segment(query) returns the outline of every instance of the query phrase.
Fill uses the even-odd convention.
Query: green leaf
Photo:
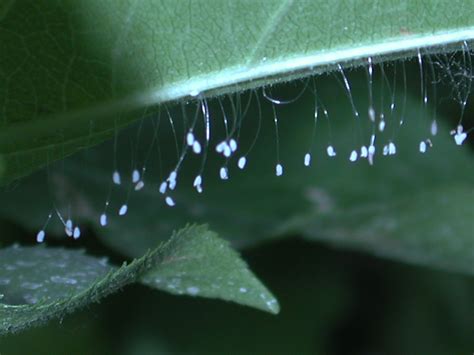
[[[119,269],[110,265],[103,259],[85,255],[82,251],[59,248],[11,246],[0,250],[0,335],[10,332],[14,332],[43,323],[53,318],[61,317],[92,302],[96,302],[126,285],[140,280],[151,287],[177,294],[186,293],[190,295],[228,300],[274,313],[278,313],[279,307],[277,301],[249,270],[237,254],[205,227],[190,226],[179,231],[165,244],[128,264],[124,263]]]
[[[62,248],[47,248],[43,246],[31,247],[23,247],[15,245],[0,250],[1,261],[2,265],[0,281],[2,292],[1,303],[9,305],[35,304],[40,301],[51,302],[59,300],[81,292],[90,287],[97,279],[102,278],[114,268],[108,263],[107,258],[100,259],[86,255],[80,250],[70,250]]]
[[[324,214],[314,211],[287,223],[286,232],[296,231],[311,240],[322,240],[338,246],[367,251],[378,256],[474,275],[474,243],[473,234],[474,228],[473,217],[474,210],[472,203],[474,196],[474,188],[470,185],[465,186],[453,185],[455,186],[432,189],[406,196],[392,198],[386,201],[347,208],[338,205],[330,214]]]
[[[143,117],[150,106],[187,98],[198,93],[210,96],[286,80],[332,69],[336,63],[357,64],[365,57],[373,56],[380,60],[409,56],[420,47],[431,47],[472,39],[474,35],[473,4],[466,0],[392,1],[388,4],[350,0],[326,1],[205,1],[184,2],[171,0],[161,1],[106,0],[98,2],[94,0],[53,2],[47,0],[31,1],[3,1],[0,7],[0,107],[2,114],[0,126],[0,154],[4,160],[5,169],[0,182],[5,184],[55,160],[108,138],[119,128],[131,121]]]
[[[228,243],[218,238],[216,233],[209,231],[206,226],[202,226],[183,230],[178,234],[174,236],[161,256],[162,261],[142,278],[142,282],[152,287],[164,290],[171,293],[222,299],[257,308],[268,312],[279,313],[279,305],[275,298],[251,272],[246,264],[235,251],[230,248]]]
[[[0,249],[1,262],[0,275],[0,292],[2,296],[0,300],[0,334],[19,331],[29,327],[39,325],[53,318],[62,317],[78,308],[99,300],[134,279],[133,272],[140,268],[146,258],[139,262],[135,262],[116,271],[105,260],[85,255],[80,251],[60,248],[30,247],[13,246],[8,248]]]

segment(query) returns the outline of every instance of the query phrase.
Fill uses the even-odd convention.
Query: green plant
[[[87,225],[102,244],[135,261],[119,268],[73,250],[45,247],[6,247],[0,251],[5,268],[0,273],[1,287],[0,332],[5,333],[40,323],[97,300],[129,283],[140,282],[168,292],[230,300],[276,313],[280,309],[273,295],[261,284],[235,252],[206,227],[186,223],[205,223],[238,248],[289,235],[294,235],[363,250],[390,258],[473,274],[472,206],[472,155],[468,148],[460,149],[448,133],[459,122],[441,117],[464,109],[472,78],[471,43],[474,36],[473,5],[465,1],[429,1],[425,2],[397,1],[388,5],[370,1],[315,1],[163,2],[97,1],[21,3],[10,1],[0,5],[0,63],[3,121],[0,133],[1,181],[6,185],[45,166],[46,170],[24,179],[20,188],[3,192],[2,217],[32,230],[42,229],[49,235],[75,234],[74,227]],[[192,185],[203,160],[179,167],[179,185],[166,206],[159,191],[161,181],[171,185],[178,145],[178,162],[189,132],[211,153],[218,142],[238,138],[239,147],[251,147],[255,136],[259,138],[244,172],[226,182],[225,193],[216,172],[227,167],[227,159],[208,157],[203,196],[198,196]],[[370,145],[371,109],[377,108],[377,115],[385,112],[390,130],[376,135],[385,142],[397,139],[396,159],[377,159],[374,168],[364,163],[349,167],[349,152]],[[424,157],[413,154],[429,137],[434,121],[439,126],[433,152]],[[299,87],[281,90],[281,97],[297,97],[293,105],[281,105],[268,97],[279,94],[278,83],[297,81]],[[142,192],[127,181],[134,169],[149,177]],[[315,168],[301,173],[308,146],[316,152]],[[131,206],[126,217],[102,222],[100,215],[114,216],[121,205]],[[112,142],[71,157],[55,166],[53,162],[112,138]],[[339,160],[324,158],[322,152],[334,143]],[[46,260],[65,258],[66,268],[60,271]],[[269,174],[280,162],[285,162],[283,178]],[[114,187],[111,173],[121,170],[123,183]],[[90,265],[92,275],[81,278],[83,265]],[[208,115],[213,134],[206,140],[206,119]],[[315,112],[319,113],[316,140],[313,134]],[[442,94],[459,104],[452,110]],[[469,131],[466,112],[462,116],[465,131]],[[137,119],[140,123],[125,130],[120,130]],[[167,242],[172,230],[184,227]],[[367,77],[369,68],[377,73]],[[160,162],[149,157],[161,156]]]

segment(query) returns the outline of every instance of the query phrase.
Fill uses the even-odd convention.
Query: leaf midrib
[[[365,65],[365,58],[374,56],[373,63],[397,59],[402,59],[414,56],[419,50],[432,51],[438,53],[453,50],[453,46],[463,41],[474,42],[474,26],[452,31],[444,31],[414,36],[398,37],[359,47],[346,47],[328,51],[319,51],[255,63],[255,53],[276,28],[279,19],[291,8],[292,1],[283,3],[275,12],[266,25],[264,33],[251,52],[248,60],[245,65],[231,67],[225,70],[210,73],[149,90],[143,90],[136,94],[107,101],[85,109],[79,109],[13,125],[9,125],[8,130],[0,130],[0,152],[4,157],[13,153],[18,154],[75,142],[93,134],[100,135],[111,131],[110,127],[92,132],[88,130],[75,134],[73,138],[63,138],[60,143],[42,144],[43,138],[52,135],[48,127],[55,127],[56,131],[75,131],[74,126],[80,127],[102,116],[102,124],[111,121],[118,128],[136,119],[136,115],[131,115],[117,125],[116,115],[147,107],[181,100],[202,99],[249,89],[255,89],[262,86],[328,72],[335,69],[337,64],[342,64],[346,67]],[[32,139],[23,132],[34,132],[38,145],[32,145]]]

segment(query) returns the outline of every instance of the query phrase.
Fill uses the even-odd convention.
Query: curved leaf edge
[[[42,127],[55,127],[56,131],[75,133],[70,142],[83,139],[91,134],[104,139],[116,131],[145,116],[137,111],[167,104],[171,105],[198,100],[210,99],[228,94],[237,93],[323,74],[327,74],[340,68],[349,69],[366,65],[368,56],[372,58],[373,63],[382,63],[413,58],[421,51],[425,54],[440,54],[460,50],[460,44],[465,42],[470,48],[474,43],[474,27],[454,30],[418,35],[404,36],[362,46],[341,48],[329,51],[321,51],[272,60],[263,59],[256,63],[247,63],[242,66],[234,67],[179,82],[172,83],[164,87],[151,89],[132,95],[115,99],[89,108],[72,111],[66,114],[48,116],[36,121],[14,125],[8,128],[8,135],[0,133],[0,141],[4,149],[14,139],[16,150],[21,142],[17,139],[22,136],[20,132],[40,130],[38,142],[44,142],[51,132]],[[0,185],[6,185],[33,172],[42,165],[35,166],[20,174],[4,176],[0,165]],[[103,140],[98,139],[68,152],[67,156],[81,150],[99,144]],[[21,140],[27,142],[29,151],[47,149],[44,144],[31,148],[31,140],[26,137]],[[89,126],[91,122],[102,122],[92,132]],[[50,150],[54,148],[55,144],[48,143]],[[71,122],[74,122],[75,129],[71,131]],[[60,159],[65,157],[56,157],[49,161]],[[8,154],[19,154],[16,151]],[[0,155],[0,161],[5,158]]]
[[[168,253],[186,242],[185,238],[210,237],[215,242],[222,242],[219,248],[227,248],[235,259],[249,274],[253,283],[259,287],[261,291],[265,292],[265,297],[261,300],[262,304],[244,302],[234,299],[215,295],[203,296],[229,301],[248,306],[273,314],[278,314],[280,309],[278,302],[260,281],[252,274],[247,265],[231,247],[224,241],[217,237],[217,234],[209,230],[207,225],[189,224],[179,230],[174,232],[170,238],[156,247],[153,251],[148,250],[142,257],[135,259],[129,263],[125,262],[118,268],[113,267],[104,277],[97,280],[93,285],[77,294],[54,302],[41,301],[33,305],[9,305],[0,303],[0,336],[19,332],[28,328],[42,325],[53,319],[61,318],[92,303],[99,303],[102,299],[129,284],[138,283],[157,289],[173,293],[169,290],[154,286],[151,282],[147,281],[147,275],[151,272],[158,270],[168,262]],[[272,301],[271,307],[268,304],[268,296]]]

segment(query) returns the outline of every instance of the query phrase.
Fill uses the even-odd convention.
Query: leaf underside
[[[414,44],[447,37],[431,50],[459,49],[459,41],[472,41],[474,28],[474,2],[431,0],[425,2],[397,0],[383,6],[378,2],[336,1],[253,1],[223,2],[135,1],[124,0],[51,2],[44,1],[6,1],[0,7],[0,184],[7,184],[56,160],[113,137],[123,126],[156,112],[156,105],[198,97],[214,96],[332,70],[337,62],[346,67],[357,65],[369,55],[377,62],[414,55]],[[419,103],[408,94],[406,127],[397,139],[400,154],[390,161],[378,156],[376,167],[361,165],[348,167],[347,161],[333,162],[318,155],[316,169],[304,174],[291,173],[302,169],[300,160],[284,166],[289,172],[284,181],[265,175],[268,147],[275,143],[271,125],[262,136],[263,143],[256,147],[252,159],[262,165],[229,182],[225,195],[215,180],[206,181],[206,195],[199,200],[187,190],[176,191],[177,208],[170,210],[162,206],[150,208],[161,198],[152,183],[130,200],[131,210],[125,221],[112,221],[106,230],[98,227],[98,217],[103,208],[103,189],[110,181],[110,150],[95,150],[92,158],[75,157],[65,162],[61,171],[50,179],[60,179],[60,188],[53,192],[55,201],[65,206],[78,205],[77,220],[90,226],[108,246],[138,260],[117,268],[100,259],[72,250],[36,247],[10,247],[1,250],[0,289],[0,334],[16,331],[59,317],[100,299],[129,283],[140,282],[169,293],[225,299],[277,314],[279,304],[226,243],[204,227],[186,227],[152,252],[146,252],[167,239],[171,231],[189,222],[210,223],[213,230],[236,246],[243,247],[285,235],[297,235],[400,260],[473,274],[473,156],[466,150],[457,150],[448,134],[438,136],[432,153],[422,158],[411,153],[421,138],[413,122],[430,121],[432,112],[419,112]],[[51,201],[44,198],[42,180],[32,177],[20,189],[2,193],[1,215],[34,229],[43,224],[44,211],[49,211]],[[298,120],[314,102],[304,98],[292,113],[279,113],[283,129],[292,138],[285,152],[291,157],[303,155],[300,138],[312,131],[312,120]],[[322,84],[334,120],[331,126],[341,140],[341,151],[347,150],[354,136],[353,127],[341,118],[351,117],[350,109],[339,107],[341,94],[334,94],[333,84]],[[352,80],[354,101],[365,103],[367,92],[356,88],[365,78]],[[64,226],[50,226],[58,236]],[[73,187],[85,185],[91,190],[87,193]],[[134,214],[134,205],[147,207]],[[125,195],[129,186],[116,188]],[[64,193],[72,186],[73,196]],[[36,201],[25,207],[22,201]],[[124,131],[126,138],[136,134]],[[450,127],[439,124],[447,132]]]
[[[172,1],[75,1],[55,2],[43,1],[7,1],[0,5],[0,99],[0,153],[4,166],[0,181],[4,184],[27,174],[48,163],[109,138],[119,128],[131,121],[143,117],[150,106],[187,97],[193,93],[213,90],[221,94],[251,85],[262,85],[293,76],[295,70],[314,69],[319,65],[326,67],[342,61],[351,63],[369,55],[376,57],[382,49],[376,46],[386,43],[384,52],[414,50],[412,40],[418,40],[421,47],[429,44],[434,35],[447,35],[452,42],[472,39],[474,6],[471,1],[457,0],[449,2],[442,0],[419,1],[397,0],[384,5],[374,1],[361,2],[348,0],[332,1],[264,1],[212,2],[201,0],[188,3]]]

